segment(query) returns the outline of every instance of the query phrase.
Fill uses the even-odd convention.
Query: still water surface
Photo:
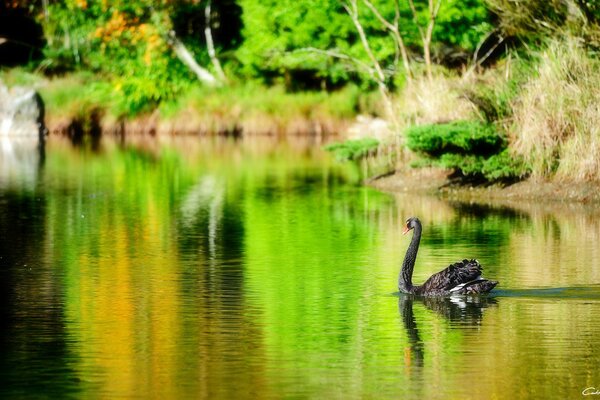
[[[261,140],[244,142],[218,139],[129,147],[106,145],[98,153],[50,142],[40,168],[0,174],[0,398],[247,398],[449,398],[456,399],[579,398],[587,387],[600,387],[600,211],[592,207],[536,204],[473,205],[430,197],[386,194],[358,185],[360,168],[335,163],[314,144]],[[394,295],[398,269],[410,238],[401,235],[403,221],[414,214],[424,222],[424,236],[415,272],[415,283],[458,259],[473,257],[482,261],[487,276],[501,281],[492,296],[473,299],[420,300]]]

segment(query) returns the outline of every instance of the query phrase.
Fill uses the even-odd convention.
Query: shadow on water
[[[504,289],[496,290],[491,294],[495,297],[528,298],[554,299],[558,300],[563,299],[600,300],[600,285],[591,285],[593,286],[570,287],[533,288],[531,289]]]
[[[64,397],[79,392],[79,381],[69,361],[73,356],[69,339],[63,300],[64,296],[62,278],[51,265],[40,260],[38,255],[44,251],[47,213],[47,201],[28,191],[13,191],[0,192],[0,279],[0,370],[0,398]]]
[[[479,204],[459,202],[450,202],[450,204],[457,212],[458,216],[470,216],[480,218],[499,217],[506,220],[513,221],[519,221],[528,216],[527,214],[513,208],[505,206],[496,206],[484,204]]]

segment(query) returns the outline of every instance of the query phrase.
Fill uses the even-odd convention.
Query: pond
[[[436,197],[385,194],[360,184],[361,168],[335,162],[315,141],[266,139],[243,140],[189,138],[124,145],[106,143],[95,151],[76,148],[55,139],[50,141],[39,165],[0,174],[0,398],[92,397],[105,398],[453,398],[457,399],[578,398],[586,388],[600,388],[600,210],[590,206],[536,203],[468,204]],[[413,281],[420,282],[450,263],[467,257],[480,259],[487,277],[501,281],[488,297],[419,300],[395,294],[399,266],[411,236],[401,234],[403,222],[415,214],[424,222],[424,234]]]

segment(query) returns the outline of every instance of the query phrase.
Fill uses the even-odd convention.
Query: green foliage
[[[325,150],[332,152],[338,160],[346,161],[351,160],[356,160],[366,156],[378,148],[379,144],[378,140],[371,138],[363,138],[365,139],[350,140],[325,146]]]
[[[48,19],[42,19],[48,41],[46,52],[45,68],[50,72],[59,72],[71,70],[85,70],[92,71],[109,83],[101,89],[110,91],[102,93],[102,97],[110,96],[114,98],[114,110],[122,115],[133,115],[154,109],[161,101],[175,98],[193,78],[186,68],[174,55],[165,40],[165,33],[173,28],[169,13],[178,6],[177,2],[169,3],[149,8],[143,0],[125,3],[115,2],[109,8],[105,2],[98,0],[81,1],[69,0],[49,5]]]
[[[352,21],[338,0],[277,0],[239,0],[243,10],[244,40],[237,54],[245,69],[246,73],[269,81],[280,80],[289,85],[336,85],[348,81],[369,82],[369,74],[362,68],[358,68],[356,62],[346,58],[337,58],[313,50],[331,50],[368,65],[372,64],[365,51]],[[438,16],[433,34],[433,48],[439,59],[443,60],[449,54],[455,55],[473,51],[482,38],[492,29],[488,12],[482,0],[471,0],[464,2],[453,0],[444,2]],[[389,67],[393,76],[398,61],[395,44],[376,17],[363,3],[359,2],[359,20],[368,37],[371,50],[383,66]],[[408,2],[400,2],[400,16],[399,25],[403,39],[411,54],[422,55],[422,42]],[[394,2],[374,0],[373,4],[388,21],[394,21]],[[427,1],[415,0],[418,25],[426,27],[429,13]],[[397,80],[392,76],[391,82]]]
[[[354,29],[340,2],[332,0],[321,1],[315,0],[300,1],[290,0],[241,0],[244,26],[243,34],[244,41],[238,52],[238,56],[244,67],[244,71],[250,75],[268,80],[283,78],[294,71],[299,75],[304,71],[305,79],[314,80],[325,78],[334,83],[343,80],[348,80],[350,76],[349,66],[344,63],[316,53],[302,50],[310,48],[325,49],[333,49],[353,55],[360,51]]]
[[[509,150],[507,149],[500,153],[492,156],[483,162],[482,173],[485,178],[490,181],[507,181],[524,178],[531,173],[531,168],[521,156],[510,154]]]
[[[476,180],[484,180],[490,182],[512,182],[524,178],[531,172],[530,169],[521,157],[517,156],[512,156],[506,148],[505,150],[488,158],[474,155],[463,155],[451,153],[444,154],[433,164],[449,169],[459,171],[461,176]]]
[[[472,177],[480,175],[483,167],[483,158],[480,156],[451,153],[447,153],[440,156],[438,163],[438,165],[448,169],[452,169],[460,171],[461,175],[467,177]]]
[[[438,43],[438,51],[443,51],[439,47],[452,48],[455,53],[473,52],[483,37],[493,30],[490,15],[484,1],[478,0],[447,0],[442,2],[439,14],[436,23],[436,28],[434,34],[434,44]]]
[[[425,158],[413,163],[413,167],[432,165],[454,170],[461,176],[470,180],[494,182],[511,182],[529,175],[530,169],[521,157],[512,156],[506,148],[506,142],[496,131],[492,125],[482,123],[478,121],[458,121],[446,124],[417,126],[406,130],[406,140],[408,148],[416,152],[425,154]]]
[[[410,150],[427,154],[434,157],[438,157],[445,153],[462,154],[473,154],[485,156],[496,153],[505,146],[503,138],[497,133],[492,125],[482,123],[478,121],[456,121],[445,124],[439,124],[415,126],[408,129],[405,133],[407,146]]]
[[[43,26],[47,42],[43,67],[46,72],[53,74],[76,71],[91,71],[110,84],[110,93],[103,93],[114,98],[115,108],[124,116],[134,115],[155,109],[160,103],[178,98],[196,79],[173,53],[166,40],[168,32],[175,31],[201,66],[211,68],[204,36],[204,1],[186,0],[171,0],[159,3],[140,0],[106,2],[102,0],[66,0],[59,2],[50,2],[43,10],[41,5],[32,5],[31,9]],[[289,90],[323,89],[332,90],[351,82],[364,89],[372,83],[367,69],[372,65],[351,19],[339,0],[224,0],[212,3],[212,28],[217,52],[225,70],[230,74],[245,79],[249,76],[271,84],[283,85]],[[433,34],[434,56],[441,60],[451,53],[453,57],[473,50],[482,37],[490,30],[489,16],[481,0],[449,0],[443,2]],[[402,85],[404,78],[398,72],[398,55],[394,43],[372,11],[359,1],[359,18],[375,57],[380,61],[389,78],[389,86]],[[422,46],[418,26],[426,26],[429,13],[426,0],[414,0],[417,13],[416,23],[408,2],[400,2],[399,24],[403,38],[411,55],[421,56]],[[395,16],[394,2],[373,0],[374,5],[387,20],[393,21]],[[344,57],[327,56],[323,51],[331,51]]]
[[[374,112],[376,105],[365,101],[363,97],[370,97],[370,93],[363,93],[357,86],[349,85],[340,90],[331,92],[323,91],[309,91],[293,93],[288,92],[281,86],[275,86],[267,87],[252,81],[244,84],[240,83],[224,87],[209,88],[205,87],[193,87],[175,100],[162,103],[159,110],[164,118],[178,118],[180,112],[190,108],[198,111],[207,117],[214,116],[229,119],[234,123],[253,117],[275,118],[285,124],[292,123],[294,119],[303,118],[314,120],[340,120],[352,118],[358,112]]]

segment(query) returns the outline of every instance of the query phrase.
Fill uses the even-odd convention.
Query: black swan
[[[413,286],[412,281],[412,275],[421,237],[422,227],[420,220],[415,217],[407,219],[403,234],[407,234],[413,228],[414,232],[412,239],[405,256],[399,276],[398,285],[399,292],[424,296],[440,296],[458,294],[457,295],[486,293],[490,292],[499,282],[487,280],[481,278],[482,267],[478,261],[474,259],[470,260],[465,260],[453,264],[441,271],[432,275],[422,286]]]

